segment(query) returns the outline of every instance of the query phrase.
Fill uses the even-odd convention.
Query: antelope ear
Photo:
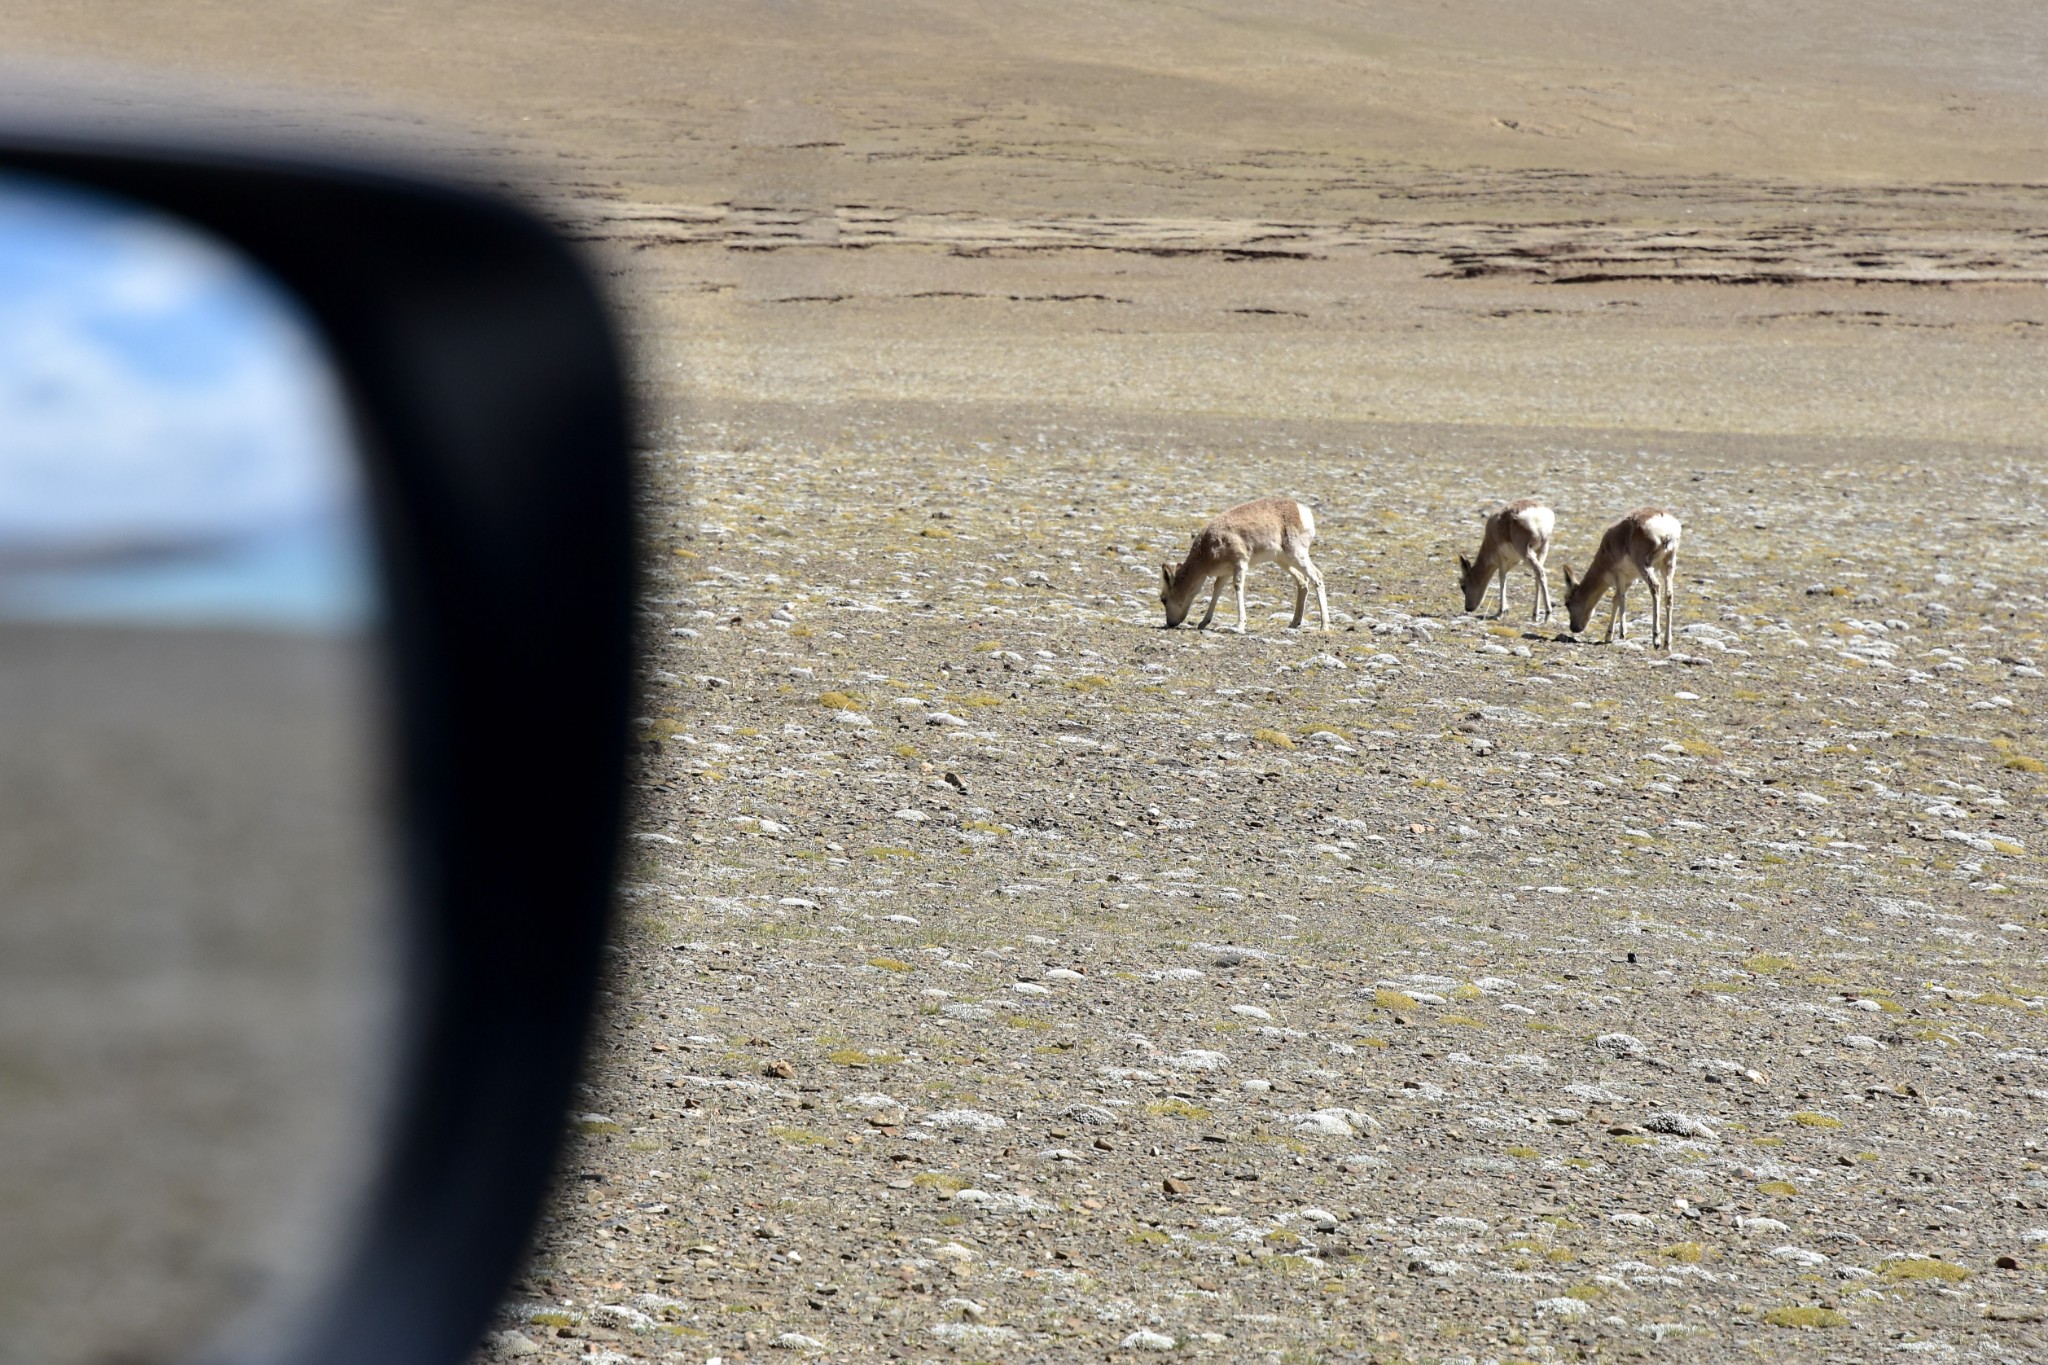
[[[1574,586],[1576,581],[1572,570],[1568,563],[1563,568],[1564,581],[1565,581],[1568,591]]]
[[[1460,568],[1463,573],[1470,574],[1472,567],[1471,562],[1461,553],[1458,557]]]
[[[1170,565],[1162,563],[1161,568],[1163,584],[1166,588],[1170,589],[1172,585],[1173,577],[1172,569]]]

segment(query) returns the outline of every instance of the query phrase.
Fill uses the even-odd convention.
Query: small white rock
[[[1173,1350],[1177,1344],[1174,1337],[1156,1332],[1149,1329],[1139,1329],[1123,1339],[1120,1346],[1125,1350],[1168,1351]]]
[[[1597,1036],[1594,1046],[1619,1058],[1639,1058],[1648,1055],[1648,1049],[1640,1040],[1632,1035],[1617,1032]]]
[[[1642,1126],[1648,1131],[1686,1137],[1718,1140],[1718,1133],[1711,1123],[1698,1117],[1675,1111],[1660,1111],[1649,1116]]]
[[[945,1129],[967,1129],[979,1132],[989,1132],[1004,1128],[1007,1122],[999,1116],[983,1111],[964,1108],[935,1112],[922,1121],[925,1125]]]
[[[541,1348],[523,1333],[508,1330],[491,1334],[488,1339],[489,1346],[500,1355],[514,1357],[533,1356],[541,1353]]]

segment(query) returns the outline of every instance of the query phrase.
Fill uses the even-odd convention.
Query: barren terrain
[[[516,181],[589,250],[619,300],[643,407],[646,685],[613,989],[551,1213],[482,1359],[1428,1360],[2041,1358],[2048,1251],[2048,920],[2043,914],[2044,490],[2048,12],[2033,4],[1462,4],[701,6],[604,0],[563,19],[558,6],[125,5],[119,30],[34,2],[0,20],[15,51],[224,77],[310,126],[346,106],[382,141],[458,126],[465,175]],[[1606,522],[1647,502],[1682,518],[1676,648],[1611,645],[1528,624],[1525,576],[1500,621],[1460,615],[1453,575],[1488,506],[1536,494],[1559,512],[1557,564],[1582,565]],[[1157,568],[1221,507],[1273,492],[1314,504],[1337,630],[1288,632],[1278,571],[1253,578],[1250,633],[1158,631]]]

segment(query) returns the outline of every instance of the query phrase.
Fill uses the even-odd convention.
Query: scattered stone
[[[1619,1058],[1641,1058],[1648,1055],[1648,1048],[1635,1036],[1619,1032],[1599,1035],[1595,1040],[1595,1047]]]
[[[1695,1138],[1718,1140],[1720,1134],[1708,1120],[1675,1111],[1660,1111],[1649,1116],[1642,1125],[1646,1131]]]
[[[794,1331],[782,1333],[775,1337],[772,1344],[776,1349],[807,1351],[822,1351],[828,1349],[827,1344],[822,1340]]]
[[[509,1357],[522,1357],[540,1354],[543,1349],[522,1332],[505,1330],[489,1334],[486,1340],[487,1347],[499,1355]]]
[[[1304,1136],[1340,1138],[1351,1138],[1377,1127],[1376,1121],[1361,1111],[1338,1107],[1331,1107],[1307,1113],[1287,1115],[1282,1119],[1297,1133]]]
[[[1073,1123],[1106,1126],[1114,1126],[1117,1122],[1116,1115],[1111,1111],[1100,1106],[1084,1104],[1075,1104],[1063,1107],[1056,1112],[1056,1117]]]

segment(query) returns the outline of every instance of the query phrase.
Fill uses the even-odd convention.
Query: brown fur
[[[1508,503],[1488,516],[1484,525],[1482,543],[1475,559],[1460,558],[1460,586],[1467,613],[1477,612],[1490,582],[1498,578],[1500,595],[1495,617],[1505,616],[1508,572],[1519,563],[1529,563],[1538,587],[1532,607],[1531,620],[1548,620],[1553,607],[1544,564],[1555,517],[1547,506],[1537,499],[1523,499]]]
[[[1235,587],[1238,610],[1237,631],[1245,631],[1244,576],[1249,569],[1259,563],[1276,562],[1289,574],[1297,589],[1291,629],[1301,627],[1308,589],[1314,586],[1325,633],[1330,627],[1323,578],[1308,556],[1315,537],[1314,515],[1292,499],[1272,497],[1242,504],[1226,510],[1195,534],[1187,555],[1180,565],[1162,564],[1162,600],[1169,630],[1184,621],[1203,583],[1215,580],[1208,607],[1197,628],[1206,628],[1212,619],[1226,575]]]
[[[1673,587],[1676,555],[1683,529],[1675,515],[1657,507],[1637,508],[1605,531],[1583,580],[1576,580],[1568,564],[1564,570],[1567,588],[1566,605],[1572,632],[1582,632],[1602,596],[1611,588],[1616,596],[1603,641],[1627,637],[1625,598],[1629,586],[1638,577],[1650,587],[1653,607],[1653,646],[1669,650],[1673,625]]]

